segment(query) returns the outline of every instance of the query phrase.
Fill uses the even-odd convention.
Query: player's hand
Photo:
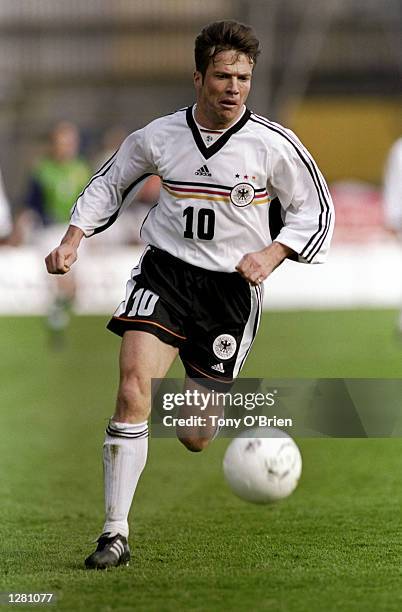
[[[45,261],[48,273],[53,274],[64,274],[68,272],[73,264],[77,259],[77,248],[70,244],[62,244],[54,249],[45,259]]]
[[[243,256],[236,269],[244,279],[254,286],[258,285],[266,279],[270,272],[267,268],[265,259],[262,252],[252,252],[254,253],[249,253]]]
[[[252,285],[255,286],[261,284],[284,259],[294,252],[289,247],[277,242],[275,242],[262,250],[244,255],[235,269]]]

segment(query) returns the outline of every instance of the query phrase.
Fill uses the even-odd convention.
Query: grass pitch
[[[83,558],[90,553],[103,521],[103,495],[100,457],[104,426],[113,409],[117,377],[118,339],[103,329],[106,318],[74,318],[65,352],[49,352],[40,318],[0,318],[1,356],[0,408],[1,412],[0,446],[1,450],[0,592],[56,592],[57,602],[50,610],[177,612],[221,612],[232,610],[379,612],[402,610],[401,443],[398,439],[369,439],[355,440],[309,439],[298,440],[305,461],[301,485],[289,499],[272,506],[253,506],[233,497],[223,481],[221,462],[228,440],[217,440],[205,453],[192,455],[174,440],[152,439],[150,445],[149,461],[138,488],[131,516],[131,543],[133,558],[130,567],[104,572],[84,571]],[[393,336],[394,311],[347,311],[343,312],[265,313],[260,332],[244,371],[246,377],[402,377],[402,348]],[[182,368],[176,365],[170,375],[179,376]]]

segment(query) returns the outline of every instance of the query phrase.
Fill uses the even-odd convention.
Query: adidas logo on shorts
[[[222,363],[221,363],[211,366],[211,369],[215,370],[219,372],[223,373],[225,372]]]
[[[209,170],[207,166],[208,165],[203,165],[202,167],[195,171],[195,175],[203,176],[207,176],[211,177],[212,175]]]

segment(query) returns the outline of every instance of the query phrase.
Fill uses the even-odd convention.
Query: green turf
[[[0,318],[1,356],[0,492],[2,503],[0,526],[0,591],[57,592],[58,602],[51,610],[107,611],[112,610],[220,612],[234,610],[378,612],[402,610],[402,539],[400,513],[402,501],[400,439],[345,440],[315,439],[299,440],[305,463],[300,487],[289,499],[277,505],[261,507],[238,501],[227,489],[219,466],[228,440],[218,440],[203,454],[191,455],[174,440],[152,439],[148,465],[140,483],[131,517],[133,560],[130,567],[106,572],[85,572],[81,561],[92,549],[91,541],[98,533],[103,520],[100,452],[104,426],[113,409],[117,375],[118,338],[102,330],[105,318],[75,318],[65,352],[50,353],[40,318]],[[266,313],[260,333],[243,373],[249,377],[402,377],[402,347],[393,336],[394,311],[348,311],[342,312]],[[170,374],[177,376],[183,371],[176,365]]]

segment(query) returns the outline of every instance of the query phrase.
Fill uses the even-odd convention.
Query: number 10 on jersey
[[[194,210],[194,207],[189,206],[183,211],[183,215],[185,222],[184,237],[187,238],[194,239],[194,232],[198,238],[204,240],[212,240],[214,236],[215,224],[215,212],[211,209],[202,208],[197,211]]]

